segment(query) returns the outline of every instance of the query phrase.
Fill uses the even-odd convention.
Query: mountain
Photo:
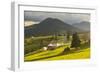
[[[58,19],[50,18],[48,18],[42,21],[38,24],[33,25],[26,27],[25,26],[24,33],[25,31],[25,36],[33,36],[31,35],[35,36],[46,35],[52,35],[56,33],[60,33],[69,31],[70,32],[78,32],[83,31],[69,24],[65,23],[62,21]]]
[[[73,24],[74,27],[81,29],[85,31],[90,31],[90,22],[85,21],[81,21],[83,22]]]

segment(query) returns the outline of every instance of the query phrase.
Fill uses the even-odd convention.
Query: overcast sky
[[[32,21],[33,23],[34,24],[40,22],[45,19],[48,18],[56,18],[61,20],[65,22],[66,23],[72,24],[77,23],[83,21],[89,21],[90,19],[90,14],[86,14],[74,13],[68,13],[54,12],[43,12],[29,11],[25,11],[24,14],[24,20],[27,21]],[[26,23],[26,25],[27,25],[27,24]]]

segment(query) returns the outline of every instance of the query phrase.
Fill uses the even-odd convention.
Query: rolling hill
[[[52,35],[56,33],[62,33],[63,31],[63,33],[68,31],[69,32],[79,32],[84,31],[80,29],[71,25],[64,22],[58,19],[52,18],[48,18],[42,21],[38,24],[35,24],[24,28],[25,36],[39,36],[43,35],[41,36],[46,35]]]

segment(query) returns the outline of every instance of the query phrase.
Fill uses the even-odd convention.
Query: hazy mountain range
[[[48,18],[42,21],[38,24],[36,24],[29,26],[25,27],[24,32],[25,32],[25,36],[38,36],[43,35],[41,36],[46,35],[52,35],[56,33],[72,32],[78,32],[89,31],[90,26],[89,28],[89,22],[82,22],[71,25],[60,20],[56,18],[57,19],[53,18]]]
[[[90,31],[90,22],[85,21],[81,21],[83,22],[73,24],[73,26],[83,30],[86,31]]]

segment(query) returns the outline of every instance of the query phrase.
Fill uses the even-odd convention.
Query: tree
[[[79,37],[77,33],[74,33],[72,37],[71,48],[78,48],[80,45],[80,41]]]
[[[44,45],[43,42],[42,38],[40,41],[40,48]]]
[[[70,32],[67,32],[67,39],[69,42],[70,36]]]
[[[67,41],[66,34],[64,32],[63,36],[63,40],[65,44]]]
[[[57,31],[54,35],[54,39],[57,44],[58,38],[58,34]]]

